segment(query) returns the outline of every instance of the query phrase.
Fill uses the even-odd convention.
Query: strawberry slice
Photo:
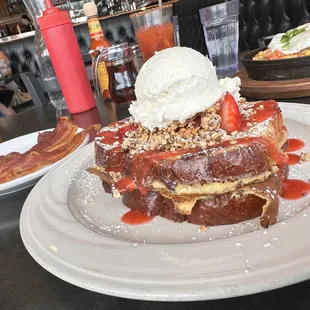
[[[220,107],[219,114],[221,117],[221,123],[220,127],[225,130],[229,133],[238,129],[241,123],[241,116],[237,102],[235,100],[231,94],[227,93],[226,94],[222,102]]]

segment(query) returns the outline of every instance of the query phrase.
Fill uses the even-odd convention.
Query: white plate
[[[10,194],[16,192],[34,185],[39,179],[62,161],[69,156],[73,155],[69,153],[69,155],[57,162],[53,164],[46,166],[39,170],[21,177],[5,183],[0,184],[0,196]],[[28,150],[36,144],[37,144],[37,140],[38,134],[46,131],[50,131],[55,128],[28,134],[5,142],[0,144],[0,155],[6,155],[11,152],[18,152],[22,153]],[[89,135],[87,135],[84,140],[82,144],[77,148],[77,150],[86,145],[89,141]],[[79,128],[78,133],[84,129]]]
[[[29,195],[23,207],[20,222],[21,236],[28,251],[41,266],[61,279],[86,289],[110,295],[139,299],[177,301],[214,299],[232,297],[260,292],[284,286],[310,278],[310,244],[308,238],[310,230],[309,196],[297,201],[281,201],[278,223],[266,229],[259,228],[257,219],[240,224],[209,228],[206,232],[201,232],[198,226],[185,223],[179,224],[157,217],[150,223],[138,226],[130,226],[120,223],[121,215],[129,210],[120,202],[103,192],[99,179],[84,170],[93,164],[94,146],[91,144],[42,178]],[[281,104],[291,137],[302,138],[307,142],[304,151],[310,151],[310,107],[296,104]],[[305,180],[309,179],[310,163],[293,166],[289,176]]]

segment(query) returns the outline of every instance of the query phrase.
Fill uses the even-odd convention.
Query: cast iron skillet
[[[245,54],[241,58],[242,64],[243,64],[250,78],[254,80],[269,81],[284,80],[288,80],[306,78],[310,77],[310,56],[308,56],[278,60],[251,60],[259,51],[266,49],[265,47],[257,49]]]

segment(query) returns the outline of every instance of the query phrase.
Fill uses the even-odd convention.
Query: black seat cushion
[[[240,0],[239,31],[239,51],[250,49],[254,49],[258,47],[258,38],[267,36],[286,31],[289,29],[310,21],[310,0]],[[223,2],[225,0],[181,0],[174,4],[174,14],[179,16],[180,37],[181,45],[191,47],[205,54],[207,53],[202,26],[200,20],[199,13],[199,9],[205,7]]]
[[[248,49],[254,49],[258,47],[258,38],[268,36],[279,32],[283,32],[291,28],[310,21],[310,0],[240,0],[240,6],[239,27],[240,31],[239,48],[242,51]],[[223,2],[223,0],[181,0],[174,4],[174,14],[179,16],[180,35],[181,45],[191,47],[205,54],[207,53],[202,26],[200,20],[199,13],[199,9],[211,5]],[[34,43],[34,37],[30,37],[25,39],[2,44],[1,43],[0,48],[7,54],[10,59],[13,72],[17,73],[25,71],[29,71],[35,74],[35,76],[41,76],[35,61],[33,41]],[[100,21],[105,35],[112,44],[123,42],[133,42],[136,40],[129,16],[125,15],[105,19]],[[77,39],[85,65],[90,67],[91,61],[89,54],[90,38],[87,23],[74,27]]]
[[[1,44],[0,49],[3,50],[10,59],[13,73],[18,73],[26,71],[30,71],[37,77],[41,75],[35,60],[34,47],[34,37],[28,37],[28,38],[16,41]],[[126,42],[135,42],[135,35],[131,24],[130,19],[127,15],[101,20],[100,22],[106,37],[110,40],[111,44]],[[90,38],[88,27],[87,23],[74,27],[77,39],[85,65],[87,66],[91,65],[91,58],[89,54]]]
[[[212,5],[217,4],[223,2],[223,0],[181,0],[174,4],[174,15],[178,16],[179,25],[180,41],[181,46],[185,46],[193,48],[198,51],[205,55],[207,54],[207,50],[205,42],[203,30],[200,19],[199,13],[199,9]]]
[[[239,44],[240,50],[253,49],[258,48],[258,39],[264,37],[287,31],[288,30],[310,21],[310,0],[240,0],[240,16],[239,20],[240,36]]]

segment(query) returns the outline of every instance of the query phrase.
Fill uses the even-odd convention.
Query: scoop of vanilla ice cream
[[[136,79],[135,90],[137,100],[131,104],[129,110],[135,121],[140,123],[150,130],[157,128],[164,128],[174,121],[178,121],[183,122],[198,113],[206,110],[212,106],[223,96],[224,92],[220,85],[216,75],[215,69],[209,59],[198,52],[192,49],[184,47],[174,47],[158,52],[143,65]]]

